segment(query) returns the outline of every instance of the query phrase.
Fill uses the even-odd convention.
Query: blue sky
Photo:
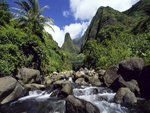
[[[51,26],[54,28],[55,32],[54,32],[50,29],[46,27],[45,30],[51,34],[52,34],[53,38],[58,44],[61,47],[64,41],[64,36],[66,32],[69,32],[71,36],[72,39],[78,38],[82,36],[90,23],[91,20],[95,14],[97,10],[100,6],[109,6],[119,11],[124,11],[128,9],[134,4],[140,0],[38,0],[40,5],[40,7],[47,5],[50,7],[44,11],[43,14],[44,16],[48,16],[52,18],[54,20],[54,24],[56,25]],[[16,7],[15,3],[13,2],[18,0],[7,0],[11,8],[12,7]]]

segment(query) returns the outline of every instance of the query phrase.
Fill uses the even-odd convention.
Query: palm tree
[[[38,0],[21,0],[14,2],[21,8],[12,8],[18,11],[18,13],[16,13],[18,18],[17,18],[22,26],[25,27],[29,27],[31,28],[33,33],[34,33],[40,37],[42,37],[42,31],[44,30],[44,26],[49,26],[53,31],[53,29],[48,23],[54,24],[53,23],[53,22],[51,18],[42,16],[42,12],[43,12],[45,8],[48,8],[48,6],[45,6],[41,8],[39,7]]]
[[[0,0],[0,26],[2,26],[6,24],[7,23],[9,23],[11,16],[10,11],[9,13],[9,8],[8,3],[4,0]]]

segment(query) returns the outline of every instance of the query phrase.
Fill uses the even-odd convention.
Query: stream
[[[4,106],[1,106],[0,111],[0,113],[66,113],[66,101],[60,98],[56,97],[51,97],[54,91],[49,93],[45,92],[47,91],[41,91],[38,90],[34,91],[30,91],[28,96],[23,97],[19,99],[18,100]],[[73,89],[73,93],[75,97],[91,102],[94,105],[100,110],[100,113],[143,113],[135,107],[129,107],[131,106],[126,107],[115,103],[114,100],[115,93],[111,90],[107,88],[103,87],[81,86],[83,87],[75,88]]]

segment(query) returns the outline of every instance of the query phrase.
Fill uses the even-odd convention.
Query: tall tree
[[[44,17],[42,14],[42,13],[46,7],[47,9],[48,7],[49,6],[45,6],[41,8],[39,6],[38,0],[21,0],[14,2],[20,7],[18,8],[13,8],[19,12],[17,13],[16,13],[18,18],[21,25],[21,26],[25,27],[29,27],[32,31],[34,33],[40,37],[42,37],[42,31],[44,30],[44,26],[49,26],[53,31],[53,28],[47,23],[51,23],[51,24],[53,23],[52,19],[48,17]]]
[[[9,11],[9,7],[6,1],[4,0],[0,0],[0,26],[2,26],[6,24],[7,23],[9,23],[11,16],[10,12]]]

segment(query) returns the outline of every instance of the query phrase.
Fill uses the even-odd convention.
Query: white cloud
[[[95,14],[97,10],[100,6],[109,6],[115,9],[120,11],[124,11],[128,9],[139,0],[70,0],[70,11],[63,11],[63,16],[66,17],[72,14],[69,13],[72,13],[76,20],[80,20],[82,22],[78,23],[72,23],[63,27],[63,29],[61,29],[57,26],[56,25],[52,25],[53,28],[55,32],[53,32],[50,28],[46,27],[45,26],[46,31],[50,33],[53,37],[53,38],[58,44],[61,47],[64,41],[64,39],[65,33],[69,32],[71,36],[72,39],[74,39],[82,36],[86,30],[88,26],[89,25],[92,18]]]
[[[66,25],[64,28],[64,32],[69,32],[71,37],[72,37],[72,39],[78,38],[81,37],[81,36],[87,27],[88,26],[88,22],[84,22],[80,23],[73,23],[69,25]]]
[[[120,11],[124,11],[128,9],[139,0],[93,0],[95,1],[91,0],[70,0],[70,9],[73,14],[74,18],[75,16],[76,21],[77,19],[82,20],[90,20],[95,14],[97,10],[100,6],[109,6],[115,9]]]
[[[63,11],[63,15],[64,17],[68,17],[70,15],[69,11]]]
[[[90,22],[83,22],[81,23],[73,23],[69,25],[64,26],[63,29],[61,29],[57,26],[55,25],[51,25],[53,28],[55,32],[52,31],[49,27],[45,27],[45,30],[52,35],[53,39],[57,42],[60,47],[61,47],[64,41],[65,33],[68,33],[66,32],[70,33],[71,38],[74,39],[80,37],[81,37],[81,36],[86,29],[89,23]]]
[[[51,25],[54,30],[55,31],[50,30],[52,29],[46,26],[45,29],[46,31],[52,35],[53,39],[57,42],[60,47],[61,47],[61,46],[64,41],[64,35],[65,35],[64,31],[59,28],[59,27],[55,25]]]

